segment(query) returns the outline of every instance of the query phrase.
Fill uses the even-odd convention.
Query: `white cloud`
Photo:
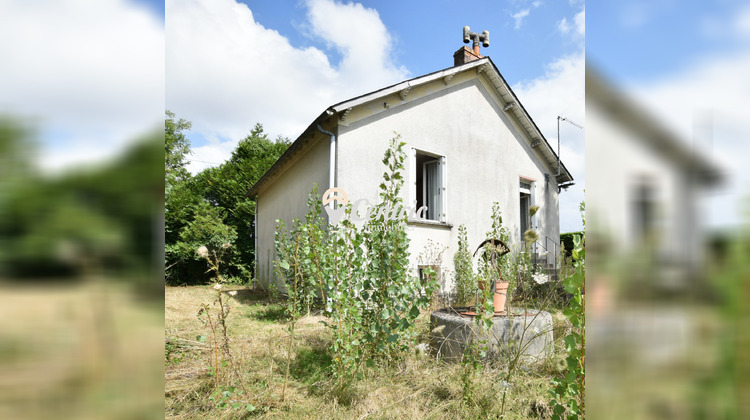
[[[746,6],[745,8],[738,13],[736,18],[734,21],[732,26],[734,30],[738,37],[746,39],[750,39],[750,6]]]
[[[409,75],[405,69],[394,65],[391,59],[392,41],[377,12],[357,4],[343,4],[328,0],[310,0],[305,3],[310,34],[325,41],[343,55],[339,64],[332,65],[324,52],[314,47],[296,48],[285,37],[257,22],[249,8],[232,0],[201,1],[197,0],[170,0],[166,2],[167,26],[167,107],[180,117],[192,121],[193,129],[209,139],[209,144],[194,150],[194,159],[218,163],[228,158],[236,143],[247,134],[256,122],[262,123],[267,132],[296,138],[324,108],[337,102],[402,80]],[[202,169],[202,165],[193,165],[190,170]]]
[[[585,8],[578,13],[574,16],[572,25],[565,17],[557,23],[557,30],[565,35],[569,34],[574,29],[573,35],[581,38],[585,36]]]
[[[0,43],[0,55],[4,63],[0,66],[0,112],[32,118],[40,124],[39,130],[43,145],[40,158],[42,169],[53,170],[83,163],[93,163],[115,155],[139,135],[159,125],[163,114],[164,84],[164,34],[161,20],[144,9],[124,0],[104,0],[93,2],[70,0],[51,0],[30,2],[0,1],[0,37],[7,41]]]
[[[558,22],[557,28],[561,33],[566,34],[571,31],[571,26],[567,21],[567,20],[564,16],[562,20]]]
[[[515,13],[510,15],[514,20],[514,28],[519,30],[522,25],[524,19],[530,14],[531,10],[540,7],[544,3],[538,0],[532,2],[530,8],[522,9]]]
[[[580,12],[576,14],[574,20],[576,27],[576,33],[581,36],[585,36],[585,9]]]
[[[557,149],[557,116],[563,116],[580,125],[585,126],[585,58],[583,52],[560,58],[549,64],[545,75],[534,80],[517,83],[513,89],[552,147]],[[561,148],[560,159],[573,176],[576,184],[560,194],[560,220],[562,232],[578,230],[582,227],[577,205],[584,199],[585,174],[584,153],[584,131],[562,121],[560,128]]]
[[[671,0],[632,0],[624,2],[618,2],[614,5],[618,7],[617,14],[619,15],[620,23],[623,27],[630,29],[636,29],[654,21],[662,17],[672,14],[677,8],[682,7],[682,2]]]
[[[516,29],[520,29],[522,22],[525,17],[529,15],[530,11],[530,9],[523,9],[514,14],[511,15],[515,22],[514,27]]]

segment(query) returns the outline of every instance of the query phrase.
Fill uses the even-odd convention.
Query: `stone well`
[[[524,362],[532,362],[540,360],[552,355],[553,347],[552,316],[548,312],[531,309],[513,309],[510,315],[494,315],[493,320],[493,325],[489,333],[480,331],[473,316],[465,314],[475,308],[459,307],[441,308],[431,314],[431,328],[432,332],[431,347],[437,354],[437,358],[453,361],[459,361],[463,356],[465,348],[471,343],[479,339],[489,338],[489,357],[497,359],[506,358],[515,354],[520,345]]]

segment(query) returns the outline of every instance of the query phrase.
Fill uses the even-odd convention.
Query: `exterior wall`
[[[635,216],[633,209],[634,192],[639,182],[649,181],[655,190],[656,213],[654,223],[657,231],[656,244],[657,257],[664,261],[671,261],[690,268],[699,262],[699,245],[694,190],[688,181],[687,174],[661,153],[654,150],[649,146],[648,139],[641,139],[619,123],[614,121],[593,102],[587,106],[586,155],[598,157],[586,160],[586,172],[597,176],[588,178],[586,191],[587,225],[606,241],[612,252],[621,255],[636,251],[638,234],[634,221]]]
[[[276,178],[259,193],[257,198],[256,219],[257,242],[256,257],[256,280],[267,285],[275,278],[273,261],[275,257],[274,239],[276,219],[284,220],[288,227],[294,218],[303,219],[307,211],[307,197],[316,182],[321,194],[328,188],[329,172],[329,136],[316,132],[314,144],[297,156],[297,160],[286,166],[286,170]]]
[[[409,236],[412,242],[410,259],[413,269],[419,265],[419,254],[424,252],[430,239],[440,248],[449,247],[442,255],[442,270],[453,271],[453,256],[457,248],[459,224],[466,225],[470,247],[475,249],[490,228],[492,202],[499,202],[505,226],[511,231],[512,241],[517,243],[520,238],[520,208],[519,177],[535,180],[535,203],[541,207],[531,224],[539,230],[541,243],[547,236],[559,244],[558,190],[553,177],[546,183],[544,173],[555,174],[557,169],[544,167],[517,126],[504,113],[492,88],[473,72],[465,72],[455,76],[447,88],[442,80],[412,89],[404,101],[396,94],[386,97],[384,101],[363,106],[352,111],[345,125],[339,124],[337,172],[337,185],[346,191],[351,202],[364,198],[371,203],[379,202],[378,187],[385,169],[380,160],[395,132],[399,133],[408,154],[414,148],[446,157],[447,195],[447,225],[410,224]],[[411,167],[411,159],[407,159],[407,175],[403,198],[413,207],[415,198],[413,193],[415,168]]]

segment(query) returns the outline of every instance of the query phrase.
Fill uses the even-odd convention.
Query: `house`
[[[678,289],[688,284],[700,271],[702,260],[702,218],[699,200],[701,193],[720,182],[722,173],[717,166],[687,143],[666,129],[639,105],[624,96],[593,67],[587,63],[586,72],[586,171],[587,175],[586,202],[587,225],[590,231],[588,242],[598,253],[629,267],[624,271],[632,273],[633,262],[654,266],[649,275],[655,276],[647,281],[660,289]]]
[[[439,270],[453,270],[453,256],[457,248],[459,225],[466,225],[470,247],[477,247],[490,227],[492,202],[499,202],[505,225],[510,229],[515,242],[520,242],[524,231],[533,226],[539,233],[538,249],[559,249],[559,226],[558,193],[573,183],[573,178],[491,59],[481,55],[476,38],[474,48],[463,47],[454,53],[454,66],[415,78],[332,105],[320,114],[252,188],[249,195],[257,197],[256,224],[256,279],[266,284],[273,280],[275,219],[290,221],[305,214],[307,196],[315,182],[322,192],[333,186],[345,191],[350,201],[365,200],[373,204],[379,202],[378,189],[384,170],[381,159],[395,132],[399,133],[407,151],[405,186],[402,191],[404,202],[412,208],[426,207],[425,211],[411,217],[407,231],[410,238],[410,263],[415,272],[420,268],[419,256],[431,240],[447,248]],[[528,210],[533,204],[540,210],[531,218]]]

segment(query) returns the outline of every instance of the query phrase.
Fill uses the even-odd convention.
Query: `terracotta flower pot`
[[[507,298],[507,293],[509,285],[508,281],[500,280],[496,282],[496,289],[493,298],[493,302],[494,310],[496,313],[505,311],[505,307]]]

